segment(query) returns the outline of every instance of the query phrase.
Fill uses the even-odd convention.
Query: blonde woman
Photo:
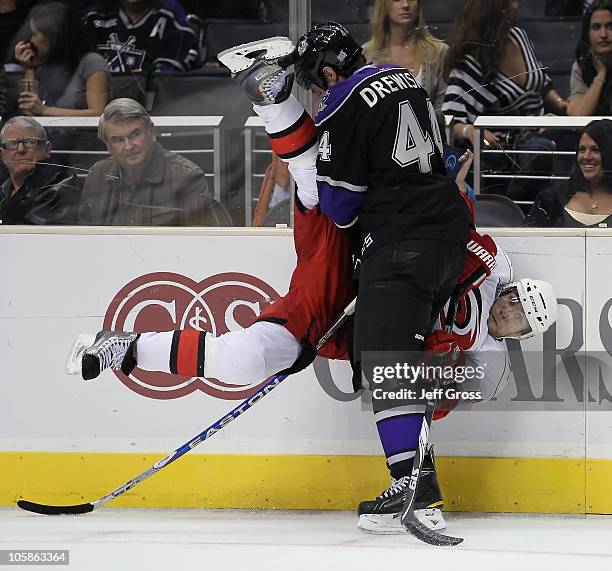
[[[437,112],[441,109],[446,89],[446,82],[443,73],[448,45],[432,36],[425,22],[421,8],[421,0],[376,0],[371,21],[372,38],[363,46],[365,58],[377,64],[390,63],[407,68],[429,95]]]

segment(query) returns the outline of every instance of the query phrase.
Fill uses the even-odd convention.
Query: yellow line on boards
[[[245,455],[211,455],[191,454],[182,458],[109,504],[118,507],[140,507],[353,510],[361,500],[373,498],[390,484],[383,458],[368,456]],[[575,459],[438,457],[437,466],[447,511],[556,513],[612,513],[612,495],[609,484],[612,477],[612,461]],[[13,505],[22,498],[41,503],[72,504],[93,501],[123,484],[162,457],[156,454],[104,453],[2,452],[0,456],[0,505]]]

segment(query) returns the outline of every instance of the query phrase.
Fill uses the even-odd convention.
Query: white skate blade
[[[236,46],[220,52],[217,56],[218,60],[234,74],[247,69],[252,65],[255,60],[247,56],[255,52],[266,51],[264,58],[270,60],[286,56],[293,52],[294,46],[290,39],[286,37],[280,36],[259,40]]]
[[[360,516],[357,526],[362,531],[375,534],[388,535],[404,534],[408,533],[401,523],[399,512],[398,514],[364,514]],[[441,531],[446,529],[446,524],[440,509],[435,508],[427,509],[415,510],[415,515],[419,521],[429,529],[436,531]]]
[[[73,345],[70,353],[66,362],[65,369],[66,374],[71,375],[81,375],[81,363],[83,352],[95,342],[95,334],[82,333],[78,335]]]
[[[357,525],[359,529],[367,533],[386,535],[404,534],[407,533],[406,529],[402,526],[399,515],[399,513],[395,514],[364,514],[360,516]]]
[[[446,523],[441,510],[437,508],[428,508],[426,509],[415,510],[415,515],[418,520],[429,529],[435,531],[441,531],[446,529]]]

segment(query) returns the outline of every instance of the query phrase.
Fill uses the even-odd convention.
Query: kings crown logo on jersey
[[[321,98],[319,101],[317,108],[317,113],[321,112],[326,108],[328,101],[330,97],[330,93],[328,90]]]

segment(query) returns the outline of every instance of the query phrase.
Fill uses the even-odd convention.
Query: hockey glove
[[[464,364],[463,351],[457,342],[453,334],[440,330],[430,332],[426,335],[424,345],[425,357],[427,360],[427,353],[434,353],[441,365],[445,367],[454,367]],[[445,379],[441,379],[441,384],[445,384]],[[434,359],[434,354],[430,356]],[[449,383],[453,379],[448,379]],[[428,359],[429,363],[432,359]]]
[[[425,343],[424,348],[426,352],[434,353],[439,356],[439,361],[441,365],[445,367],[445,373],[440,380],[440,387],[445,390],[457,387],[457,382],[447,373],[451,368],[464,364],[463,352],[461,348],[457,343],[453,335],[444,331],[439,330],[428,333],[425,337]],[[458,404],[458,399],[443,397],[437,400],[432,420],[440,420],[449,414]]]
[[[467,256],[463,271],[459,278],[458,282],[462,287],[462,297],[466,295],[469,291],[480,286],[483,281],[492,274],[496,266],[496,262],[495,257],[497,253],[497,248],[495,243],[489,235],[480,235],[477,231],[471,230],[471,238],[467,246]]]

